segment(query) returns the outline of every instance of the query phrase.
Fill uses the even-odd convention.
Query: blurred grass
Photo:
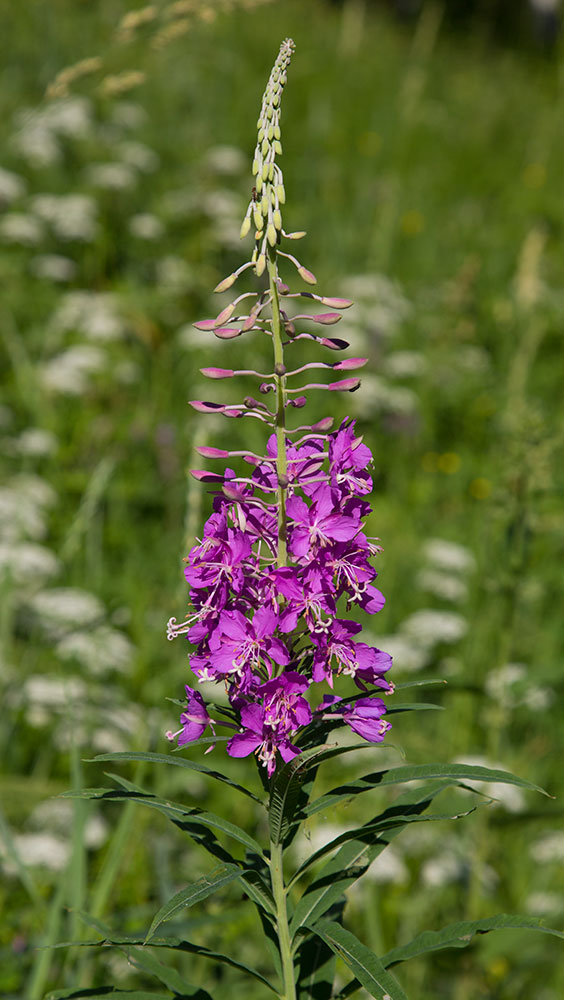
[[[6,488],[13,490],[19,474],[38,475],[53,487],[57,500],[44,514],[45,535],[2,522],[7,544],[38,540],[62,561],[52,580],[2,578],[3,714],[0,729],[4,768],[0,786],[7,831],[5,857],[30,848],[13,837],[34,830],[33,812],[44,800],[76,782],[103,783],[99,768],[78,761],[110,746],[161,750],[177,710],[164,699],[180,696],[187,674],[182,646],[164,641],[165,620],[185,613],[181,559],[209,501],[186,474],[195,439],[261,442],[258,428],[196,420],[186,402],[203,391],[195,374],[213,350],[177,332],[210,311],[209,290],[245,253],[218,224],[236,196],[243,207],[252,181],[245,166],[224,174],[210,165],[209,150],[232,145],[250,159],[261,92],[280,39],[290,34],[298,44],[284,103],[283,133],[288,227],[309,230],[301,252],[327,294],[347,294],[346,275],[369,275],[373,285],[353,332],[381,382],[366,381],[360,423],[376,457],[373,529],[384,541],[380,581],[389,602],[370,632],[404,637],[403,623],[417,611],[457,612],[468,625],[465,637],[431,645],[422,670],[450,681],[436,696],[448,711],[396,717],[393,739],[414,763],[478,753],[561,795],[562,517],[562,244],[564,144],[559,126],[563,64],[560,50],[550,58],[488,46],[480,29],[467,36],[447,33],[440,3],[427,3],[416,26],[401,25],[371,3],[285,0],[219,14],[216,5],[197,4],[185,34],[156,49],[151,23],[126,42],[116,41],[116,25],[132,4],[33,0],[24,5],[8,4],[0,48],[6,77],[0,98],[3,167],[21,177],[26,190],[3,212],[33,215],[36,195],[82,193],[94,199],[99,223],[93,239],[63,241],[47,227],[37,246],[6,239],[0,244],[4,470]],[[42,941],[81,936],[80,905],[124,929],[145,927],[159,904],[207,860],[172,836],[158,817],[108,810],[106,838],[87,848],[81,835],[90,813],[78,809],[71,822],[74,839],[66,868],[35,867],[9,876],[1,890],[0,989],[7,996],[41,997],[46,989],[121,977],[120,985],[144,981],[108,957],[34,951]],[[557,858],[538,864],[533,845],[561,827],[561,805],[528,800],[518,813],[487,809],[401,855],[404,875],[351,896],[347,920],[387,949],[423,929],[478,915],[545,905],[548,922],[562,927],[564,886]],[[402,976],[409,993],[425,1000],[437,997],[558,1000],[564,987],[563,966],[551,943],[517,937],[484,939],[468,953],[412,963]],[[61,637],[47,633],[29,602],[49,587],[79,587],[103,601],[103,622],[129,639],[135,651],[123,671],[61,656]],[[17,150],[22,108],[44,108],[44,91],[63,68],[94,54],[103,56],[103,68],[70,89],[87,100],[88,132],[58,137],[58,159],[39,165]],[[468,547],[478,568],[464,577],[469,594],[454,601],[420,587],[425,541],[436,537]],[[76,319],[66,330],[52,320],[69,289],[113,294],[122,327],[116,340],[90,340]],[[45,388],[45,366],[68,348],[86,343],[102,348],[107,365],[76,395]],[[141,143],[159,157],[158,167],[121,190],[95,187],[89,165],[119,160],[125,141]],[[252,826],[257,820],[212,790],[159,771],[146,777],[160,793],[189,795]],[[223,943],[253,958],[255,927],[245,908],[211,902],[205,913],[223,912]],[[37,275],[35,257],[54,253],[70,259],[76,268],[67,286]],[[239,982],[190,958],[182,971],[212,988],[237,988]],[[456,876],[434,884],[425,874],[425,862],[449,853],[464,860]],[[29,681],[66,677],[66,694],[38,709]],[[55,435],[55,450],[35,456],[18,444],[29,426]],[[145,72],[146,82],[122,95],[104,95],[104,76]],[[128,220],[148,212],[163,225],[153,242],[133,237]],[[203,913],[187,921],[188,933],[209,944],[216,933]],[[222,346],[226,365],[249,349],[261,360],[260,343]],[[498,670],[516,662],[527,669],[514,688]],[[67,624],[67,636],[97,629],[94,620]],[[221,766],[239,776],[244,763],[221,760]],[[86,687],[73,696],[69,685],[78,678]],[[345,416],[349,401],[335,404],[336,416]],[[398,679],[407,668],[396,654]]]

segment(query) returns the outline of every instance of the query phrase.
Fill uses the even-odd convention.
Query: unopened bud
[[[265,193],[261,200],[260,206],[262,215],[265,219],[268,215],[269,205],[269,199]]]
[[[277,232],[275,226],[270,222],[267,228],[267,239],[270,246],[275,246],[277,239]]]
[[[251,224],[250,216],[246,216],[241,226],[240,231],[240,239],[244,239],[250,230]]]
[[[276,229],[281,231],[282,225],[282,217],[280,211],[276,209],[273,213],[273,223]]]
[[[332,350],[342,350],[346,349],[350,346],[348,342],[344,340],[337,338],[320,338],[320,344]]]
[[[262,171],[261,173],[262,179],[265,183],[268,179],[269,175],[269,165],[268,163],[264,163],[262,167]]]
[[[258,230],[262,229],[263,222],[262,218],[262,214],[258,206],[259,205],[255,205],[253,212],[253,219],[255,227]]]
[[[280,362],[276,362],[274,368],[275,374],[281,377],[285,375],[287,370],[284,364]]]
[[[268,153],[269,149],[269,144],[267,139],[263,139],[262,141],[261,148],[261,152],[263,156],[263,157]]]
[[[259,172],[260,166],[258,158],[254,157],[252,167],[252,172],[253,176],[256,176]]]
[[[334,383],[330,383],[327,387],[330,391],[343,391],[354,392],[360,387],[361,383],[359,379],[349,378]]]
[[[285,190],[284,185],[281,183],[276,186],[276,191],[278,198],[280,204],[285,204],[286,199],[285,194]]]
[[[328,416],[323,418],[317,422],[313,424],[311,429],[316,432],[325,432],[329,430],[333,425],[334,421],[333,417]]]
[[[333,308],[342,309],[346,309],[350,307],[354,304],[353,301],[346,299],[342,298],[326,297],[320,297],[319,300],[325,305]]]
[[[243,329],[235,328],[224,327],[220,328],[213,329],[214,336],[221,340],[227,340],[234,339],[241,335]]]
[[[234,284],[237,279],[237,272],[231,274],[217,284],[213,291],[215,293],[219,293],[223,292],[227,290]],[[250,225],[250,221],[247,217],[244,221],[244,224],[247,223],[247,232]]]
[[[299,274],[306,283],[311,284],[316,284],[317,280],[314,274],[302,265],[297,268]]]
[[[205,376],[212,379],[221,379],[230,378],[234,376],[234,371],[229,369],[224,369],[212,367],[200,369],[200,372]]]
[[[305,406],[307,401],[306,396],[300,396],[289,400],[289,405],[296,408],[301,408]]]
[[[282,147],[281,142],[277,139],[275,139],[273,143],[274,150],[276,154],[281,155],[282,153]]]
[[[264,272],[266,267],[266,257],[264,253],[261,253],[258,257],[256,264],[255,271],[259,278]]]
[[[306,231],[297,231],[289,233],[284,233],[286,238],[292,240],[297,240],[301,239],[306,235]]]
[[[229,457],[229,452],[225,450],[207,446],[199,446],[194,450],[203,457],[211,459],[219,458],[223,459]]]
[[[190,473],[196,480],[206,482],[223,482],[224,476],[220,474],[211,472],[207,470],[190,470]]]
[[[341,371],[354,370],[365,366],[368,360],[367,358],[350,358],[336,363],[332,366],[334,370]]]

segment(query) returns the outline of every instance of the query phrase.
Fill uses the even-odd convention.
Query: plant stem
[[[281,960],[283,984],[283,992],[280,1000],[296,1000],[296,993],[293,958],[291,952],[291,943],[289,929],[286,896],[287,891],[284,884],[282,844],[271,843],[271,860],[270,869],[272,890],[276,906],[277,928]]]
[[[287,470],[285,423],[286,384],[282,335],[282,323],[277,282],[278,278],[276,250],[269,247],[268,270],[272,308],[272,323],[274,354],[274,367],[276,386],[276,429],[277,451],[278,505],[278,535],[277,562],[279,567],[287,566],[287,531],[286,508]]]

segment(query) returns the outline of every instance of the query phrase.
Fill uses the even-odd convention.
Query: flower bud
[[[354,370],[363,367],[367,363],[368,359],[366,358],[349,358],[336,363],[332,366],[334,370],[341,371]]]
[[[230,303],[219,313],[214,322],[214,327],[220,327],[226,321],[230,318],[234,311],[235,307],[233,303]]]
[[[228,340],[233,339],[241,335],[243,329],[225,327],[221,327],[213,330],[214,335],[219,339],[224,340]]]
[[[260,277],[264,273],[266,266],[266,257],[264,253],[261,253],[258,257],[255,270],[258,277]]]
[[[190,470],[190,473],[196,480],[206,482],[223,482],[225,477],[221,474],[216,473],[205,470]]]
[[[229,369],[225,369],[212,367],[202,368],[201,367],[200,371],[203,375],[211,379],[220,379],[229,378],[234,376],[234,371]]]
[[[314,274],[302,265],[297,268],[299,274],[306,283],[311,284],[316,284],[317,280]]]
[[[195,449],[197,453],[203,457],[211,459],[219,458],[224,459],[229,457],[229,451],[208,446],[199,446]]]
[[[192,400],[194,401],[189,401],[189,405],[193,407],[197,412],[204,413],[220,413],[224,412],[226,408],[224,404],[220,404],[208,401]]]
[[[319,301],[320,301],[325,305],[333,308],[342,309],[346,309],[352,306],[354,303],[350,300],[342,298],[328,297],[322,296],[324,297],[319,297]]]
[[[276,187],[276,191],[278,198],[280,204],[285,204],[286,199],[285,194],[285,189],[283,183],[279,183]]]
[[[326,387],[331,391],[343,391],[354,392],[360,387],[361,383],[360,379],[350,378],[333,383],[331,383]]]
[[[281,230],[282,226],[282,217],[280,212],[277,208],[273,213],[273,223],[276,229],[277,230]]]
[[[240,239],[244,239],[250,230],[251,222],[249,216],[246,216],[241,226],[240,231]]]
[[[220,293],[226,291],[234,284],[237,279],[237,273],[235,272],[225,278],[217,284],[213,290],[214,293]],[[244,224],[247,223],[247,232],[250,225],[250,221],[247,216],[244,221]]]
[[[262,214],[258,205],[255,205],[253,212],[253,219],[255,227],[258,231],[262,228],[263,222],[262,218]]]
[[[216,320],[212,319],[206,319],[205,320],[197,321],[192,325],[197,329],[206,331],[215,329]]]
[[[288,400],[289,405],[296,408],[301,408],[305,406],[307,401],[306,396],[300,396],[293,399]]]
[[[275,246],[277,241],[277,232],[273,223],[269,223],[267,230],[267,239],[270,246]]]
[[[348,342],[344,340],[337,338],[320,338],[319,343],[324,346],[332,350],[342,350],[346,349],[350,346]]]

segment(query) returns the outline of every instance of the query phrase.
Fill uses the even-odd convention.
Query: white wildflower
[[[60,571],[60,562],[54,553],[45,547],[31,542],[20,542],[18,543],[0,543],[0,578],[5,575],[16,585],[40,586]]]
[[[463,545],[438,538],[431,538],[425,544],[423,550],[426,559],[439,569],[449,572],[468,572],[474,569],[476,564],[474,557],[470,550]]]
[[[219,145],[209,149],[205,157],[205,167],[210,171],[222,175],[235,175],[245,170],[247,165],[247,157],[239,148],[227,145]]]
[[[30,271],[38,277],[60,283],[64,283],[73,280],[77,271],[75,262],[69,258],[59,254],[41,254],[33,257],[30,262]]]
[[[104,617],[105,611],[103,603],[93,594],[80,588],[57,588],[41,591],[30,598],[28,605],[37,617],[44,628],[55,635],[61,632],[65,633],[69,628],[78,629],[97,623]]]
[[[36,215],[50,226],[55,236],[64,241],[90,242],[95,238],[97,229],[97,205],[93,198],[85,194],[70,194],[66,195],[44,194],[37,194],[32,201],[32,209]]]
[[[135,170],[127,164],[118,162],[113,163],[102,163],[92,164],[88,169],[86,173],[87,181],[94,186],[103,189],[114,191],[125,191],[134,187],[137,181],[137,176]]]
[[[417,395],[407,387],[391,385],[382,378],[376,375],[370,374],[363,377],[363,384],[365,392],[362,398],[357,394],[359,399],[352,399],[356,416],[366,417],[374,413],[388,413],[403,416],[411,416],[416,413],[419,405]],[[345,339],[349,339],[346,334]]]
[[[456,603],[466,601],[468,594],[468,589],[464,581],[453,575],[435,570],[421,570],[416,577],[416,585],[421,589],[443,600],[447,600]]]
[[[141,127],[145,122],[147,118],[147,113],[141,105],[131,101],[118,101],[113,105],[112,112],[112,118],[116,125],[129,129],[136,129]]]
[[[463,860],[453,852],[443,850],[440,854],[425,861],[421,868],[420,875],[421,880],[426,887],[432,888],[441,887],[448,884],[461,881],[467,872],[467,868]]]
[[[158,217],[149,213],[140,213],[131,217],[129,221],[129,228],[131,235],[139,239],[150,241],[159,239],[165,234],[165,229],[162,223]]]
[[[548,834],[542,837],[533,844],[530,849],[530,854],[533,860],[538,863],[545,863],[556,862],[560,864],[564,862],[564,831],[558,831]]]
[[[116,154],[122,162],[135,169],[141,172],[150,173],[154,172],[159,166],[159,158],[155,151],[144,144],[139,142],[129,141],[121,143],[115,150]]]
[[[0,167],[0,206],[4,206],[21,197],[25,192],[25,182],[19,175]]]
[[[113,670],[123,672],[130,666],[134,653],[134,646],[124,634],[108,626],[102,625],[90,631],[84,632],[74,632],[64,638],[57,644],[55,652],[63,660],[77,660],[92,674],[99,675]]]
[[[485,682],[485,689],[487,694],[496,700],[500,700],[510,708],[519,702],[515,696],[514,686],[523,681],[527,674],[527,669],[525,665],[520,663],[508,663],[501,667],[490,671]]]
[[[541,915],[550,915],[560,913],[564,911],[564,894],[548,891],[537,891],[530,894],[525,901],[525,909],[530,912]]]
[[[58,872],[64,870],[68,862],[70,854],[70,845],[68,841],[49,833],[40,832],[19,834],[14,837],[14,847],[25,866],[32,867],[43,867]],[[7,873],[13,875],[17,873],[13,862],[6,859],[3,863],[4,868]]]
[[[424,355],[419,352],[406,350],[392,352],[386,356],[382,366],[384,373],[390,377],[397,378],[411,378],[420,376],[426,372],[428,365],[427,360]]]
[[[159,260],[157,264],[157,281],[163,286],[174,292],[180,292],[184,291],[192,285],[193,277],[192,271],[189,265],[183,258],[172,255],[167,255]]]
[[[415,672],[422,669],[428,664],[429,654],[427,647],[413,641],[407,636],[394,634],[392,635],[379,635],[375,637],[373,644],[387,652],[393,657],[394,669],[405,673]]]
[[[49,390],[69,395],[82,395],[88,388],[91,376],[101,372],[105,368],[106,356],[102,350],[93,346],[83,345],[77,345],[54,357],[44,365],[40,373],[40,377],[43,384]]]
[[[419,643],[424,647],[428,649],[440,643],[455,643],[464,637],[468,629],[468,625],[466,621],[460,614],[449,611],[423,609],[411,615],[401,623],[400,631],[413,641]]]
[[[58,307],[51,319],[50,325],[53,330],[64,332],[69,331],[82,333],[89,339],[101,341],[113,341],[121,338],[125,331],[124,323],[119,315],[116,299],[111,293],[101,293],[80,290],[68,293],[62,298]]]
[[[32,215],[24,213],[11,212],[5,214],[0,221],[0,238],[7,242],[20,244],[24,246],[35,246],[41,242],[44,234],[44,230],[40,221]]]

